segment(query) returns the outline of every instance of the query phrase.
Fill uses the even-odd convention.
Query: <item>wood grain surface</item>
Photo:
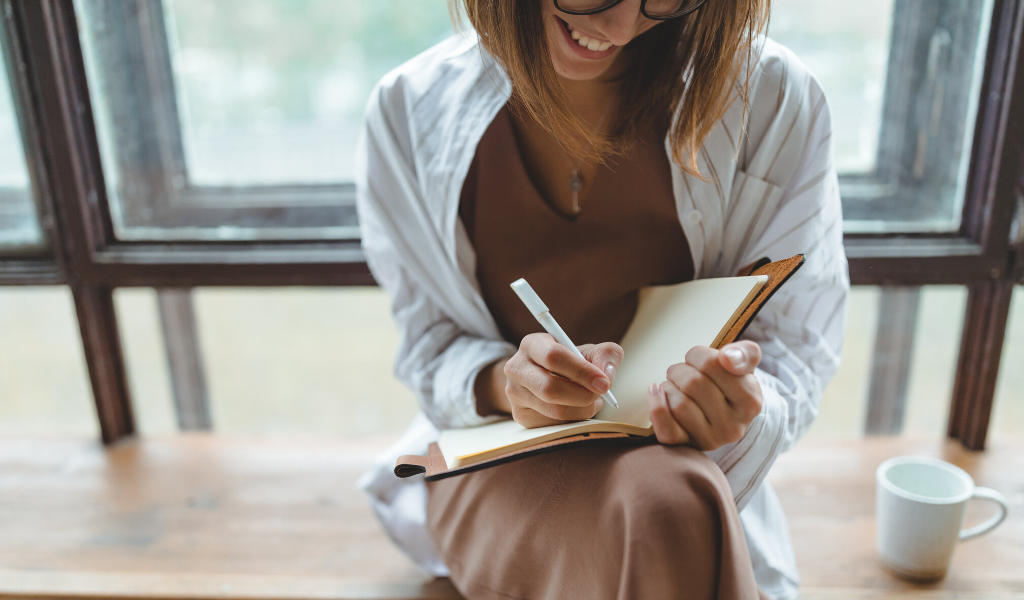
[[[355,481],[389,439],[353,441],[282,438],[237,438],[199,433],[121,442],[105,449],[96,441],[60,438],[0,438],[0,597],[7,598],[410,598],[459,599],[448,580],[430,580],[388,541]],[[865,441],[808,441],[780,460],[771,476],[789,516],[804,584],[802,598],[831,599],[1024,597],[1024,442],[995,441],[985,453],[966,452],[953,443],[876,437]],[[907,453],[941,456],[969,470],[980,484],[998,488],[1011,500],[1010,518],[994,533],[960,546],[948,578],[940,584],[921,586],[901,582],[882,571],[874,561],[874,469],[884,458]],[[982,520],[990,508],[981,504],[970,511],[968,522]]]

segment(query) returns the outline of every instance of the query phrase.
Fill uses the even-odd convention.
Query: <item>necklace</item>
[[[568,183],[569,189],[572,194],[572,208],[574,217],[582,211],[579,204],[579,193],[583,187],[583,180],[580,174],[580,169],[583,165],[584,159],[580,158],[574,163],[569,154],[562,148],[561,144],[557,144],[560,152],[566,160],[571,169],[571,173]],[[608,114],[612,104],[610,99],[594,129],[599,131],[604,121]]]

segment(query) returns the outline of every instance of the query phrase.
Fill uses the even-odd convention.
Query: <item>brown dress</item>
[[[725,475],[705,454],[688,447],[655,445],[628,448],[612,445],[563,450],[428,484],[428,529],[460,592],[470,599],[560,599],[759,598],[742,527]],[[524,276],[545,301],[569,336],[578,344],[620,340],[635,313],[639,288],[649,285],[681,282],[693,278],[692,258],[676,212],[669,165],[662,144],[663,132],[654,132],[635,146],[631,155],[600,168],[579,216],[568,218],[546,202],[531,181],[522,162],[508,109],[501,110],[482,138],[462,192],[459,212],[477,254],[477,275],[484,298],[504,337],[516,346],[526,334],[542,330],[508,286],[511,281]]]

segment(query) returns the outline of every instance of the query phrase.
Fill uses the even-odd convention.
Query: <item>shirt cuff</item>
[[[734,496],[738,509],[742,510],[763,481],[772,465],[784,447],[784,439],[788,417],[788,405],[775,386],[775,379],[770,375],[757,368],[755,375],[760,383],[762,394],[762,411],[747,427],[740,440],[707,453],[710,458],[716,462],[726,476]]]
[[[515,346],[503,341],[461,336],[444,352],[444,360],[434,375],[434,400],[435,408],[440,408],[441,423],[434,423],[440,428],[462,428],[476,426],[500,420],[502,415],[480,416],[477,412],[476,398],[474,389],[477,376],[483,368],[498,360],[512,356],[517,350]]]

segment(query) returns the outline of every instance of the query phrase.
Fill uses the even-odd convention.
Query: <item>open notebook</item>
[[[663,382],[668,366],[682,362],[689,349],[698,345],[718,347],[736,340],[770,296],[803,263],[803,255],[770,264],[765,258],[744,270],[749,274],[734,277],[696,280],[676,285],[647,288],[641,291],[637,313],[621,342],[625,355],[612,389],[621,407],[616,408],[607,403],[595,417],[585,421],[528,429],[511,420],[470,428],[443,431],[437,444],[432,444],[427,457],[402,456],[394,470],[401,478],[426,471],[428,480],[439,479],[574,444],[635,437],[648,438],[654,434],[647,414],[646,391],[650,384]]]

